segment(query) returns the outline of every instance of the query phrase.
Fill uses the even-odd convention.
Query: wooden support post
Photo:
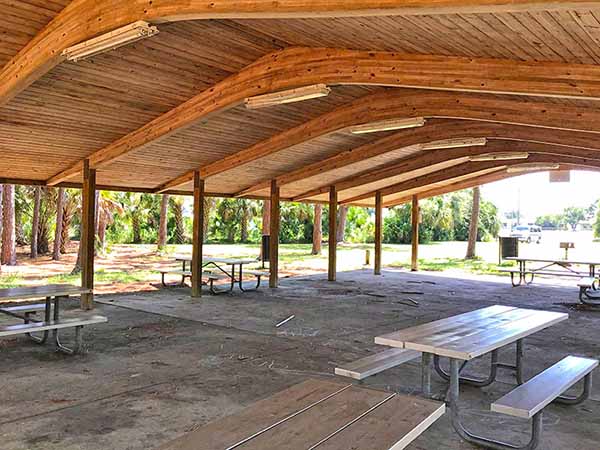
[[[337,190],[335,186],[331,186],[329,193],[329,241],[328,254],[329,258],[328,277],[329,281],[336,281],[337,257],[337,241],[336,237],[337,231],[337,209],[338,203],[337,194]]]
[[[412,245],[411,262],[411,271],[418,271],[418,256],[419,234],[419,219],[420,215],[419,208],[419,201],[417,196],[413,194],[412,201],[412,237],[411,241]]]
[[[205,181],[201,179],[199,171],[194,171],[194,194],[193,217],[193,236],[192,259],[192,273],[191,282],[192,284],[191,295],[196,298],[202,296],[202,269],[203,265],[202,260],[203,253],[204,227],[204,207]]]
[[[95,223],[96,197],[96,170],[89,167],[89,161],[85,159],[83,170],[82,202],[81,223],[81,235],[80,239],[81,251],[81,284],[83,288],[94,289],[94,265],[95,243],[95,232],[96,228]],[[84,310],[90,310],[94,308],[93,297],[93,293],[81,295],[80,307]]]
[[[272,180],[271,184],[270,211],[270,234],[269,263],[270,271],[269,284],[270,288],[278,288],[278,254],[279,242],[280,220],[280,189],[276,181]]]
[[[374,275],[381,275],[382,249],[383,227],[383,197],[381,191],[377,191],[375,198],[375,246],[374,269]]]

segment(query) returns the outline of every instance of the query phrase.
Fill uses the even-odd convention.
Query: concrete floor
[[[107,316],[110,323],[89,328],[85,333],[90,352],[82,356],[68,357],[30,343],[25,337],[0,340],[0,450],[65,450],[152,449],[196,427],[241,408],[310,377],[331,377],[335,366],[379,350],[372,340],[377,335],[494,304],[504,304],[570,313],[570,319],[526,339],[526,375],[530,377],[568,354],[600,358],[600,311],[570,309],[562,303],[576,303],[577,288],[542,284],[513,289],[506,278],[456,279],[428,274],[385,271],[383,277],[374,277],[367,270],[340,274],[336,283],[327,283],[323,275],[282,280],[282,288],[235,295],[205,296],[199,301],[190,300],[187,289],[169,288],[154,293],[102,296],[95,312]],[[551,406],[546,410],[543,450],[600,450],[600,389],[596,383],[591,400],[575,407]],[[487,389],[462,388],[462,396],[469,408],[464,417],[476,432],[499,434],[503,439],[524,440],[529,430],[527,421],[489,413],[489,403],[511,389],[515,381],[510,374],[500,372],[500,381]],[[412,362],[367,379],[365,384],[405,393],[418,392],[420,376],[418,362]],[[446,415],[411,445],[410,449],[453,450],[474,448],[460,440],[453,431]],[[434,376],[434,391],[442,395],[446,385]],[[292,314],[297,317],[279,329],[273,325]],[[407,297],[419,302],[419,307],[402,304]],[[500,357],[508,361],[514,355],[507,349]],[[485,359],[472,367],[486,370]],[[81,313],[73,308],[66,315]]]

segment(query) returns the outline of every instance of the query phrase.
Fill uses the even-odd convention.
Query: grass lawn
[[[111,245],[107,254],[96,257],[96,287],[99,292],[114,292],[138,290],[150,290],[160,288],[159,268],[180,267],[174,260],[174,254],[191,255],[191,245],[168,246],[162,254],[157,254],[154,245]],[[477,242],[478,259],[465,260],[466,242],[453,242],[422,244],[419,248],[419,270],[436,272],[449,270],[477,274],[498,274],[498,242]],[[20,249],[18,256],[18,265],[11,267],[3,266],[0,275],[0,288],[53,283],[79,283],[80,276],[71,274],[77,255],[77,246],[75,242],[67,254],[59,261],[52,261],[49,256],[43,256],[33,261],[27,256],[27,248]],[[559,241],[575,241],[575,249],[568,255],[572,259],[597,259],[596,255],[600,254],[600,243],[593,242],[591,234],[583,232],[566,235],[544,232],[541,244],[521,244],[520,255],[559,258],[565,255],[559,247]],[[327,272],[328,264],[327,255],[328,247],[324,245],[322,255],[311,255],[312,246],[308,244],[280,244],[280,270],[284,276]],[[338,248],[338,272],[372,267],[374,255],[372,244],[340,244]],[[259,257],[259,244],[204,244],[204,254],[210,256],[233,257]],[[410,268],[411,245],[385,244],[383,248],[383,267]],[[366,265],[366,252],[370,252],[370,265]],[[501,265],[510,267],[513,263],[505,263]]]

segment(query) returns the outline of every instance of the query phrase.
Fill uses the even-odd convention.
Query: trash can
[[[263,262],[263,263],[269,261],[270,253],[270,235],[262,235],[261,258]]]
[[[500,257],[500,263],[504,259],[508,257],[518,257],[519,241],[518,237],[499,237]]]

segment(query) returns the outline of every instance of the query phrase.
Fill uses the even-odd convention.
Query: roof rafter
[[[486,94],[449,92],[409,89],[398,89],[364,96],[350,103],[290,129],[284,131],[234,154],[199,168],[202,176],[206,178],[275,153],[299,144],[333,132],[339,131],[356,124],[401,117],[454,118],[566,130],[600,133],[600,112],[594,108],[568,106],[531,99],[526,102],[514,97],[499,97]],[[193,169],[158,187],[156,192],[161,192],[178,187],[190,181],[193,174]],[[348,161],[357,161],[360,155],[357,151],[349,150],[346,154],[328,162],[327,167],[334,167],[348,156]],[[423,132],[415,129],[402,131],[408,136],[416,136],[414,143],[423,142]],[[359,149],[366,154],[375,155],[379,154],[376,145],[367,145]],[[390,139],[391,145],[405,146],[410,144],[398,144],[398,140]],[[581,138],[578,145],[585,145],[585,140]],[[388,151],[382,147],[381,152]]]
[[[509,173],[502,169],[485,175],[480,175],[438,187],[433,188],[422,191],[416,194],[420,200],[449,193],[471,188],[498,181],[525,175],[522,173]],[[384,203],[384,207],[389,208],[407,203],[411,201],[412,195],[400,198]],[[599,169],[568,164],[561,164],[559,170],[591,170],[598,171]],[[543,170],[536,170],[527,172],[527,174],[546,172]]]
[[[580,158],[583,165],[588,161],[600,162],[600,147],[596,149],[589,149],[546,143],[517,141],[493,138],[489,140],[487,146],[479,146],[443,149],[428,151],[420,151],[417,155],[402,158],[392,164],[388,163],[345,178],[334,183],[338,192],[381,181],[447,161],[456,160],[467,157],[491,153],[518,152],[526,152],[532,154],[562,156]],[[329,187],[332,183],[292,197],[296,201],[304,200],[328,192]]]
[[[270,0],[250,0],[242,2],[230,0],[221,0],[209,2],[198,0],[161,0],[152,2],[101,0],[74,0],[60,13],[7,64],[0,75],[0,105],[8,101],[63,60],[61,53],[65,48],[139,20],[144,20],[156,23],[189,20],[214,19],[333,17],[351,16],[413,14],[441,14],[451,12],[509,12],[520,11],[565,10],[580,7],[587,8],[598,5],[598,1],[575,0],[546,2],[542,0],[461,0],[415,0],[404,2],[393,0],[354,0],[350,2],[343,0],[306,0],[295,2],[274,2]]]
[[[414,145],[433,141],[457,138],[472,138],[483,137],[491,139],[522,141],[534,143],[542,143],[594,151],[600,151],[600,145],[593,147],[589,134],[570,130],[547,129],[518,125],[477,121],[449,119],[430,119],[424,127],[401,131],[372,142],[339,153],[323,160],[283,174],[275,178],[278,185],[282,186],[315,176],[397,150]],[[265,180],[237,193],[236,196],[242,196],[266,189],[271,180]],[[308,197],[322,193],[328,187],[324,185],[296,197]],[[352,179],[359,178],[362,174],[352,175]]]
[[[300,47],[281,50],[265,56],[245,68],[148,123],[87,157],[92,168],[99,168],[134,150],[145,146],[185,128],[200,120],[238,105],[246,98],[270,92],[318,83],[329,84],[355,84],[442,90],[447,91],[496,93],[556,97],[600,98],[600,87],[592,80],[600,78],[600,67],[592,65],[508,61],[496,59],[478,59],[446,56],[412,55],[389,52],[371,52],[342,49]],[[201,169],[202,176],[208,177],[233,166],[269,154],[269,147],[257,147],[246,153],[232,155]],[[50,186],[71,178],[82,171],[82,161],[47,180]],[[191,171],[180,178],[186,183],[192,175]],[[380,114],[387,108],[382,104]],[[457,72],[463,75],[459,78],[455,77]],[[0,98],[2,98],[2,88],[0,83]]]
[[[474,162],[467,162],[420,176],[415,177],[387,187],[362,194],[340,201],[340,204],[344,204],[355,203],[373,197],[377,191],[381,192],[384,197],[432,184],[443,182],[448,180],[481,172],[491,171],[502,168],[523,164],[523,160],[516,161],[496,161]],[[600,168],[600,161],[596,160],[590,160],[561,155],[531,154],[526,163],[548,163],[573,164],[583,167]]]

